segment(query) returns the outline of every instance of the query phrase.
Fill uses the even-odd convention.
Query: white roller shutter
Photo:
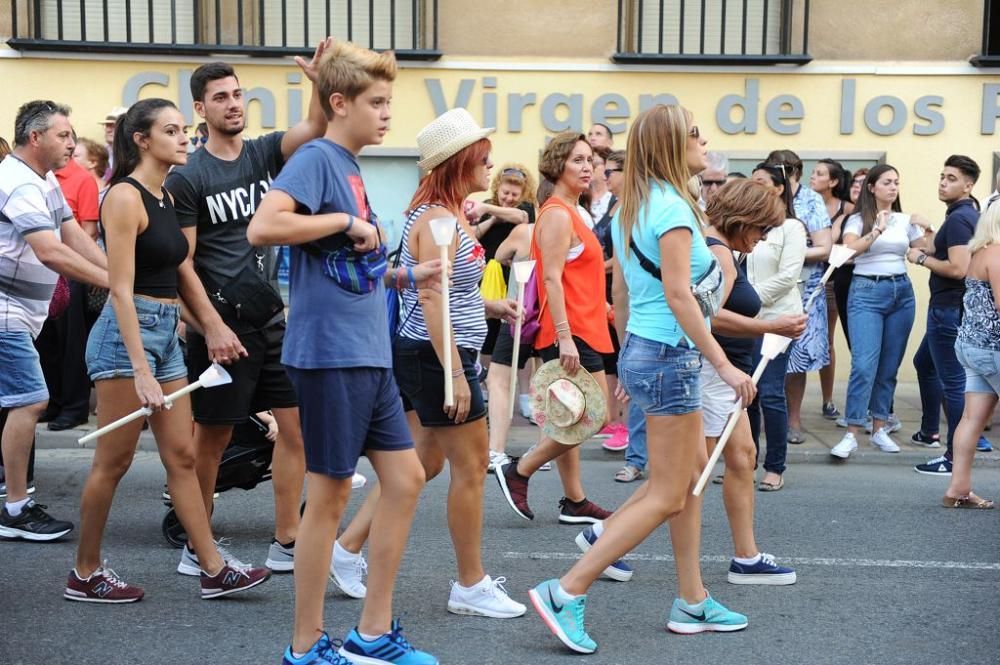
[[[641,16],[641,40],[634,43],[635,52],[644,53],[660,53],[661,4],[663,33],[662,54],[700,54],[702,34],[702,0],[643,0],[638,10]],[[744,25],[744,0],[705,0],[704,54],[722,54],[723,5],[725,5],[725,54],[736,55],[743,53]],[[765,0],[746,0],[746,55],[779,54],[781,41],[781,0],[768,0],[765,13]],[[681,24],[681,6],[683,2],[684,8],[683,30]],[[639,25],[633,29],[633,34],[638,34]],[[680,43],[683,32],[683,49]]]
[[[59,22],[60,4],[62,12],[62,40],[101,42],[133,43],[137,44],[162,43],[196,44],[194,29],[194,14],[195,0],[155,0],[151,3],[147,0],[84,0],[81,4],[80,0],[41,0],[40,26],[42,39],[59,40]],[[131,34],[129,39],[126,20],[127,14],[130,18]],[[104,34],[105,13],[107,14],[108,34]],[[172,29],[171,13],[175,14],[175,24]],[[153,34],[150,40],[150,26],[152,22]],[[150,21],[150,3],[153,9]]]
[[[348,40],[348,20],[351,22],[350,39],[358,45],[380,49],[408,49],[419,48],[419,34],[417,44],[413,44],[414,4],[420,12],[421,2],[415,3],[411,0],[352,0],[350,4],[351,16],[348,16],[348,2],[344,0],[265,0],[265,46],[311,47],[327,35],[327,19],[329,11],[329,35],[341,40]],[[373,30],[370,30],[369,15],[374,17]],[[284,24],[285,34],[283,39],[282,5],[284,8]],[[391,41],[395,29],[395,44]]]

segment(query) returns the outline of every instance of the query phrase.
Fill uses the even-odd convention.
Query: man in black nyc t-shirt
[[[910,249],[907,256],[910,261],[930,270],[929,284],[930,294],[925,335],[914,357],[922,403],[922,418],[920,430],[911,437],[911,442],[933,448],[940,447],[939,425],[941,406],[943,402],[948,426],[946,455],[917,466],[916,471],[930,475],[951,475],[952,440],[964,408],[965,372],[955,354],[954,345],[961,316],[965,277],[970,263],[970,254],[967,246],[974,232],[979,215],[978,206],[972,196],[972,190],[980,174],[979,166],[970,158],[955,154],[946,160],[939,181],[938,196],[947,206],[945,221],[936,232],[930,229],[926,232],[927,250]]]
[[[246,107],[240,82],[231,66],[220,62],[200,66],[190,78],[196,112],[206,121],[209,137],[205,147],[190,156],[187,164],[172,171],[165,182],[193,253],[179,270],[181,295],[202,326],[202,331],[187,331],[189,380],[194,381],[214,360],[225,364],[233,379],[231,384],[192,393],[199,483],[209,517],[220,459],[233,434],[233,428],[257,412],[271,409],[280,429],[274,449],[275,535],[266,564],[274,570],[292,571],[300,496],[304,480],[304,459],[296,396],[280,362],[285,326],[282,304],[275,277],[273,250],[251,247],[245,231],[263,196],[285,161],[303,144],[326,133],[327,123],[315,85],[320,57],[330,43],[328,39],[319,45],[310,63],[296,57],[297,64],[314,85],[307,118],[286,132],[276,132],[254,139],[244,139]],[[198,571],[197,556],[185,547],[178,571]]]

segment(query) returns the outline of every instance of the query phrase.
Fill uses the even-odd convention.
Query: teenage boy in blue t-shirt
[[[248,237],[254,245],[291,245],[290,308],[282,358],[298,397],[309,479],[305,511],[299,532],[295,570],[296,601],[293,637],[282,662],[286,665],[360,662],[373,664],[432,665],[438,660],[409,646],[392,617],[392,590],[425,475],[415,452],[393,375],[384,288],[378,268],[382,237],[369,208],[356,156],[365,145],[380,144],[389,125],[391,92],[398,65],[391,53],[378,54],[344,42],[329,48],[319,66],[319,95],[329,121],[325,136],[301,146],[278,175],[248,227]],[[382,493],[373,520],[367,593],[360,621],[337,652],[323,629],[323,604],[334,539],[351,490],[351,479],[360,455],[367,455],[378,476]]]

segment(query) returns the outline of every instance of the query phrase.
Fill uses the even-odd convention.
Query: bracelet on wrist
[[[409,283],[409,289],[416,289],[416,283],[413,269],[410,265],[407,268],[407,275]]]
[[[349,214],[348,216],[349,220],[348,225],[345,227],[344,232],[349,232],[353,225],[354,221],[354,216]]]
[[[464,368],[456,368],[458,369],[453,369],[451,373],[452,378],[457,378],[464,375]]]

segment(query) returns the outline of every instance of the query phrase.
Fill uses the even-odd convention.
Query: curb
[[[910,466],[923,463],[943,452],[943,449],[924,449],[904,450],[893,455],[872,450],[859,450],[851,455],[850,460],[844,461],[830,457],[828,447],[817,441],[811,441],[804,444],[788,446],[787,460],[788,464],[826,464],[838,466],[862,463],[892,466]],[[58,432],[50,431],[40,424],[36,430],[36,446],[38,450],[95,449],[96,441],[81,447],[77,442],[78,438],[91,431],[94,427],[84,427]],[[624,454],[605,451],[600,444],[600,440],[587,441],[580,449],[581,459],[586,461],[621,462]],[[510,452],[522,454],[533,444],[537,429],[529,426],[516,426],[511,428]],[[1000,452],[976,453],[974,466],[978,468],[1000,468]],[[145,430],[139,437],[138,450],[156,452],[157,448],[151,432]]]

